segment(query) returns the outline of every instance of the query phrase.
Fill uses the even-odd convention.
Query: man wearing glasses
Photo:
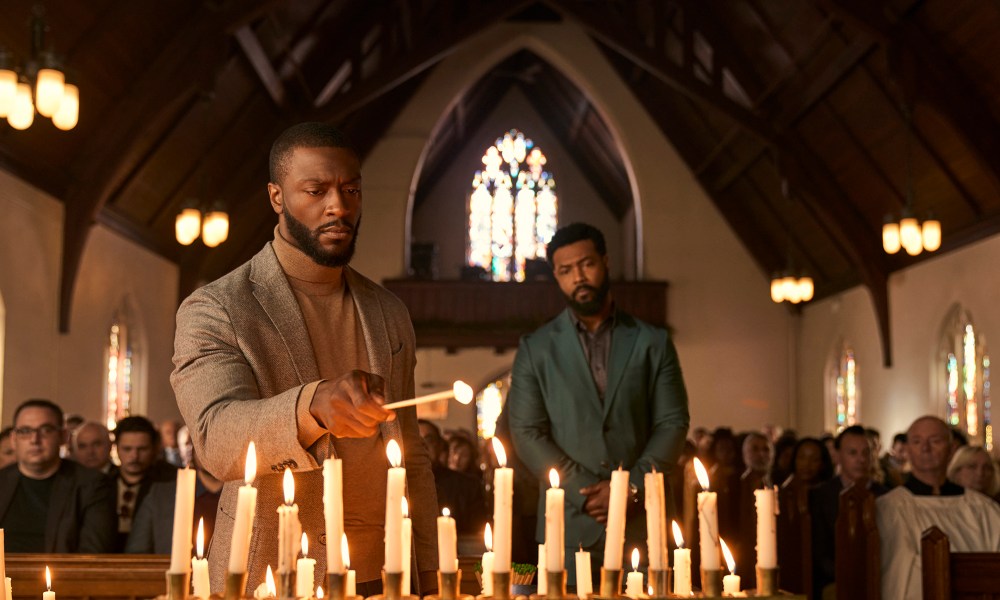
[[[47,400],[33,399],[21,404],[14,413],[14,445],[17,463],[0,470],[0,525],[5,531],[5,549],[10,552],[105,553],[113,549],[116,529],[115,500],[111,481],[101,473],[60,458],[59,449],[67,440],[61,407]]]

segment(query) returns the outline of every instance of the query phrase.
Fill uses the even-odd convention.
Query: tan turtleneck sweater
[[[369,358],[361,323],[341,268],[326,267],[318,264],[280,235],[276,227],[273,248],[303,315],[320,375],[324,380],[337,378],[354,369],[370,372]],[[387,468],[383,439],[380,434],[361,439],[333,438],[335,454],[343,460],[344,524],[350,547],[351,561],[359,582],[379,580],[384,556],[383,546]],[[300,395],[298,406],[299,440],[307,449],[327,432],[310,414],[308,409],[318,384],[319,380],[306,386]],[[313,552],[314,557],[325,559],[325,552]],[[310,539],[319,539],[318,533]]]

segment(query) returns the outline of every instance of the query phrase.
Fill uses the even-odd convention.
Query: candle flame
[[[493,551],[493,538],[491,526],[488,522],[485,527],[484,536],[484,540],[487,551]]]
[[[277,591],[275,582],[271,566],[269,564],[267,567],[265,580],[267,591],[270,597],[276,597]]]
[[[699,483],[703,491],[708,491],[709,487],[709,477],[707,471],[701,461],[696,457],[693,462],[694,469]]]
[[[735,562],[733,556],[731,552],[722,538],[720,536],[720,542],[722,551],[728,568],[731,575],[735,570]]]
[[[322,600],[324,597],[324,592],[322,587],[317,585],[315,597],[318,600]]]
[[[558,488],[560,483],[559,473],[553,468],[549,471],[549,478],[550,484],[552,488]]]
[[[647,595],[651,597],[653,596],[654,592],[653,586],[650,584],[648,585],[647,586]]]
[[[199,520],[199,523],[196,538],[196,544],[197,558],[202,559],[204,556],[204,519],[202,516]]]
[[[286,467],[283,478],[283,484],[284,500],[286,505],[292,505],[294,501],[294,479],[291,470]]]
[[[502,444],[495,436],[492,440],[492,444],[498,463],[499,467],[503,468],[506,467],[507,457],[504,448]]]
[[[307,534],[303,531],[301,539],[301,550],[303,558],[307,557],[309,545],[308,544],[308,538]]]
[[[442,510],[442,516],[446,517],[450,517],[450,513],[451,515],[449,508],[445,507]]]
[[[684,548],[684,542],[680,527],[675,520],[671,520],[673,534],[677,548]]]
[[[631,563],[633,567],[633,571],[637,571],[639,565],[640,557],[639,551],[637,547],[635,547],[631,555]]]
[[[467,405],[472,401],[474,395],[472,387],[460,380],[456,380],[453,385],[453,393],[456,400],[461,403]]]
[[[342,556],[345,567],[345,569],[350,570],[350,560],[348,542],[345,532],[342,536],[341,546],[342,552]]]
[[[245,465],[245,485],[251,485],[255,479],[257,466],[255,444],[252,440],[249,444],[247,454]]]
[[[395,469],[401,465],[402,458],[400,446],[397,441],[393,439],[388,442],[386,449],[386,453],[391,466]]]
[[[51,575],[50,570],[48,566],[46,566],[45,571],[46,581],[46,585],[47,591],[51,591]]]
[[[401,497],[401,507],[403,519],[408,517],[408,503],[405,497]]]

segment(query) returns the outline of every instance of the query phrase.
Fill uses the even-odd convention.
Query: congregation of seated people
[[[207,537],[211,530],[223,484],[199,467],[186,428],[171,420],[157,427],[144,416],[129,416],[118,420],[113,432],[101,423],[87,421],[75,415],[64,415],[62,408],[47,399],[29,399],[17,407],[12,425],[0,431],[0,529],[4,529],[6,552],[59,553],[170,553],[177,467],[189,467],[197,469],[195,523],[204,516]]]

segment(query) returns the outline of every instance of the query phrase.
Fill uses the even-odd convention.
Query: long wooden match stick
[[[406,400],[394,402],[383,405],[384,409],[395,409],[423,404],[440,400],[454,398],[463,404],[469,404],[473,396],[473,389],[462,381],[456,381],[451,390],[442,391]]]

